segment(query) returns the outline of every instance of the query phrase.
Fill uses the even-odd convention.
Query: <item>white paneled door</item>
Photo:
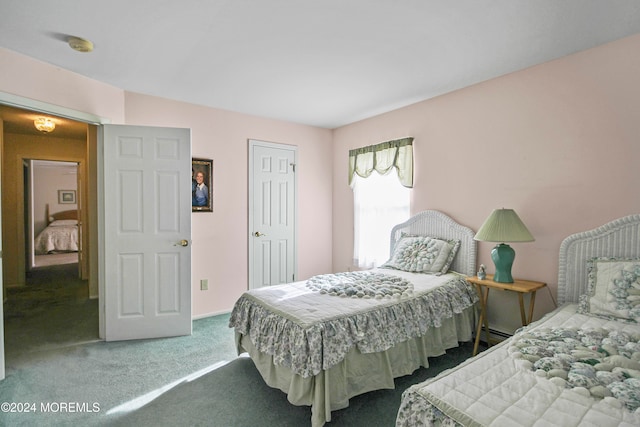
[[[104,337],[107,341],[185,335],[191,334],[191,156],[190,129],[156,128],[114,125],[103,125],[104,178],[103,235],[104,264],[102,269],[104,289]]]
[[[249,186],[249,288],[253,288],[291,282],[295,280],[296,266],[296,174],[296,147],[287,145],[249,140],[249,169],[250,173]]]

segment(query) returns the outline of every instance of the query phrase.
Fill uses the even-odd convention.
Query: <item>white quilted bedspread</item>
[[[347,298],[323,296],[306,286],[304,281],[291,284],[260,288],[249,292],[274,311],[305,327],[315,323],[371,310],[379,307],[397,304],[400,299],[396,298],[381,299],[371,298]],[[426,293],[450,281],[453,275],[445,275],[439,276],[411,273],[401,271],[385,269],[374,269],[373,272],[406,278],[412,282],[414,288],[413,293],[419,295]]]
[[[250,336],[253,344],[259,351],[273,356],[274,364],[286,367],[305,378],[315,375],[336,365],[355,347],[362,353],[372,353],[384,351],[401,342],[422,336],[432,328],[439,328],[443,320],[451,318],[473,306],[478,299],[477,292],[465,281],[464,276],[454,273],[438,276],[383,269],[375,269],[372,273],[400,278],[409,286],[406,290],[388,297],[377,298],[336,296],[319,291],[314,280],[257,289],[247,292],[236,302],[230,318],[230,325],[240,334]]]
[[[573,389],[562,387],[528,369],[522,359],[512,357],[509,353],[510,339],[471,359],[454,369],[443,373],[434,379],[410,387],[404,394],[397,420],[397,426],[445,425],[526,427],[533,426],[594,426],[640,426],[640,413],[630,411],[611,399],[600,399],[582,394]],[[560,308],[517,334],[514,338],[527,331],[549,327],[619,330],[633,334],[640,334],[640,327],[636,324],[623,323],[576,314],[576,305],[568,305]]]
[[[48,226],[38,235],[34,242],[35,250],[36,255],[45,254],[54,251],[78,251],[78,228],[75,224],[70,226]]]

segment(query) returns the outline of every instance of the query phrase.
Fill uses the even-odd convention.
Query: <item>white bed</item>
[[[312,425],[319,426],[331,420],[331,411],[347,407],[351,397],[377,389],[394,388],[393,378],[409,374],[421,366],[428,366],[428,358],[444,354],[446,349],[458,346],[459,342],[471,341],[475,324],[477,293],[463,278],[475,272],[476,250],[473,231],[457,223],[440,211],[424,211],[393,228],[391,235],[391,253],[396,255],[407,240],[407,236],[427,236],[461,243],[446,274],[434,275],[387,269],[313,277],[306,281],[248,291],[238,300],[231,315],[230,326],[235,328],[238,353],[248,352],[267,384],[284,391],[292,404],[311,406]],[[354,280],[367,275],[373,279],[397,281],[402,285],[394,296],[365,298],[336,296],[335,288],[327,288],[335,281]],[[373,288],[365,284],[365,291],[382,292],[380,286]],[[338,287],[338,293],[348,293],[347,287]]]
[[[511,338],[437,377],[411,387],[404,392],[395,426],[427,426],[434,425],[459,426],[640,426],[640,344],[640,305],[632,306],[640,293],[640,215],[632,215],[608,223],[596,229],[566,237],[560,248],[558,290],[559,308],[519,331]]]
[[[78,251],[78,232],[77,211],[72,210],[55,213],[49,216],[49,222],[46,228],[40,232],[34,241],[34,246],[35,254],[38,255],[61,252],[74,252]]]

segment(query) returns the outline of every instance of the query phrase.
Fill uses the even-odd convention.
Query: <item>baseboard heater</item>
[[[489,331],[491,343],[493,345],[513,336],[513,334],[489,328]],[[480,338],[480,343],[487,347],[486,337],[486,333],[482,330]]]

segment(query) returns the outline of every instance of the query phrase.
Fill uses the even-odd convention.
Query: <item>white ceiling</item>
[[[97,80],[131,91],[244,113],[329,128],[334,128],[640,32],[640,0],[237,0],[54,0],[0,0],[0,46]],[[96,46],[92,54],[72,51],[65,42],[67,35],[89,38]]]

